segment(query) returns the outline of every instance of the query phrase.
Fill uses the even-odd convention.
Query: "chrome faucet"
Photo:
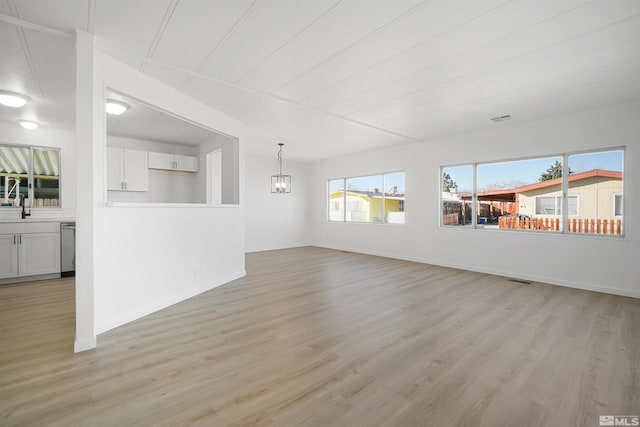
[[[29,212],[26,212],[25,200],[25,196],[23,194],[20,198],[20,205],[22,208],[21,216],[23,220],[24,219],[29,216],[31,216],[31,211],[29,207]]]

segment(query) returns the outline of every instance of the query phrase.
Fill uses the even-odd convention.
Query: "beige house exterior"
[[[572,174],[569,178],[569,190],[568,194],[569,202],[569,218],[588,219],[611,219],[620,218],[622,214],[622,197],[623,191],[622,172],[599,170],[593,170],[587,172]],[[561,179],[555,179],[515,189],[516,193],[516,201],[520,215],[527,215],[531,217],[557,217],[561,215],[562,192],[561,187]]]

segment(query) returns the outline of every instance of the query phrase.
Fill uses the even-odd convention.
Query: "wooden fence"
[[[449,214],[443,214],[443,225],[458,225],[459,223],[459,214],[457,213],[451,213]]]
[[[614,235],[618,235],[622,234],[622,219],[613,220],[585,219],[577,219],[573,218],[568,220],[568,233],[575,233],[599,234]],[[510,229],[536,230],[559,231],[561,230],[560,218],[535,218],[505,217],[499,217],[499,228]]]

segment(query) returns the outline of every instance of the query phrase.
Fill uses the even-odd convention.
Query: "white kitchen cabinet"
[[[192,172],[198,172],[199,168],[199,158],[195,156],[191,156],[174,154],[153,152],[149,152],[149,169],[156,169],[173,171]]]
[[[61,271],[60,254],[60,222],[40,222],[36,223],[22,222],[0,224],[0,280],[4,283],[9,283],[16,279],[32,276],[53,275],[59,275]]]
[[[16,234],[0,234],[0,279],[18,277],[18,238]]]
[[[107,150],[107,189],[113,191],[148,191],[148,153],[145,151],[108,147]]]
[[[60,232],[56,233],[24,233],[19,235],[18,240],[19,256],[19,268],[18,272],[20,277],[46,274],[60,273],[61,269],[60,256]]]

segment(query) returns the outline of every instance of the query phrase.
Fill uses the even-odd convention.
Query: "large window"
[[[623,235],[623,166],[624,152],[621,148],[595,152],[575,153],[521,160],[466,165],[441,168],[441,226],[464,225],[486,229],[494,228],[499,229],[567,233],[585,233],[603,235]],[[462,192],[460,183],[466,187]]]
[[[60,149],[51,148],[11,145],[1,144],[0,149],[0,205],[4,207],[19,206],[22,197],[25,201],[25,205],[35,207],[60,207]]]
[[[337,179],[330,180],[328,184],[328,191],[329,221],[336,222],[390,223],[404,224],[405,194],[405,175],[403,171],[385,174]]]
[[[441,175],[442,201],[442,225],[457,226],[472,225],[472,202],[473,180],[473,167],[470,165],[442,168]]]
[[[622,150],[604,151],[572,154],[568,156],[568,163],[570,170],[568,189],[569,198],[579,196],[581,207],[579,217],[569,219],[568,231],[576,233],[603,234],[622,234],[623,155]],[[619,196],[620,204],[615,204],[615,195]],[[610,203],[614,199],[614,204]]]

